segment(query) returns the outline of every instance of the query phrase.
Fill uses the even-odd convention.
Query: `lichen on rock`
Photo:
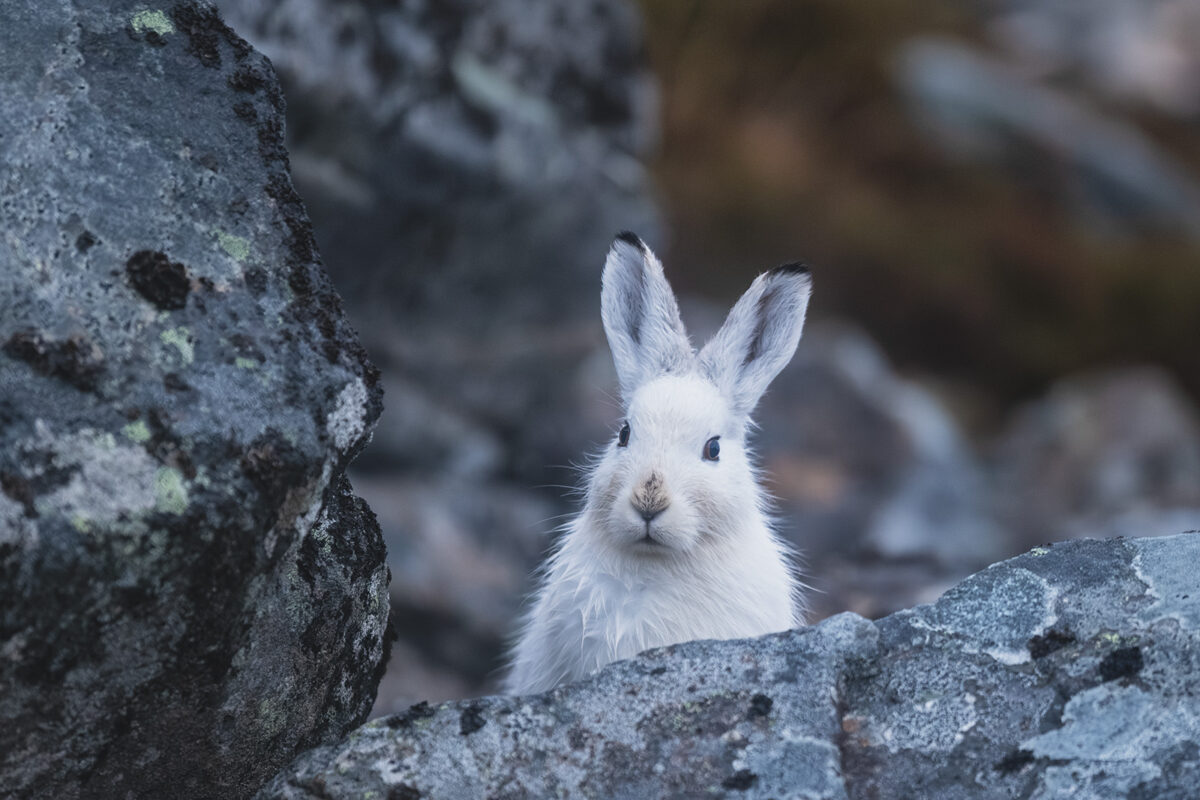
[[[282,146],[282,97],[271,68],[204,3],[180,2],[159,8],[118,0],[103,4],[10,2],[0,32],[0,204],[6,227],[0,242],[0,745],[0,787],[15,797],[246,797],[300,749],[335,740],[364,719],[373,699],[386,636],[388,576],[379,527],[342,473],[367,440],[382,405],[378,380],[325,275]]]

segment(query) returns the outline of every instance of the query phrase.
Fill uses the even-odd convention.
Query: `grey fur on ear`
[[[811,277],[807,267],[797,262],[779,266],[759,276],[734,306],[720,330],[702,350],[699,357],[702,370],[728,398],[734,413],[748,416],[771,382],[793,356],[801,335],[811,290]]]
[[[634,391],[645,382],[660,375],[683,372],[691,365],[694,354],[681,320],[676,299],[665,277],[661,264],[651,251],[634,233],[622,232],[616,236],[609,250],[602,278],[602,321],[613,355],[624,402],[628,403]]]

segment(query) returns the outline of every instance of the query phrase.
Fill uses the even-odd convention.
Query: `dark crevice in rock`
[[[13,472],[0,472],[0,489],[9,497],[22,506],[26,517],[33,518],[38,517],[34,504],[34,494],[30,482],[20,475]]]
[[[756,785],[759,777],[749,770],[745,769],[741,769],[723,780],[721,784],[723,788],[736,791],[744,791],[750,789]]]
[[[1028,750],[1016,749],[995,764],[993,768],[997,771],[1006,774],[1020,771],[1024,767],[1035,762],[1035,756]]]
[[[27,364],[40,375],[57,378],[84,392],[94,391],[105,370],[104,356],[98,347],[84,335],[76,334],[61,340],[55,340],[34,329],[25,329],[12,334],[3,345],[2,351],[12,358]]]
[[[1030,652],[1031,657],[1036,660],[1041,659],[1062,648],[1075,642],[1075,638],[1068,632],[1057,630],[1051,630],[1043,634],[1036,635],[1030,639],[1027,646]]]
[[[171,261],[164,253],[158,251],[140,250],[132,255],[126,263],[126,273],[133,288],[157,307],[164,310],[178,310],[186,307],[188,295],[191,287],[187,269],[183,264]]]
[[[1111,681],[1135,676],[1142,670],[1144,663],[1141,648],[1137,647],[1127,647],[1115,650],[1104,657],[1099,666],[1100,677],[1104,681]]]
[[[751,697],[750,706],[748,712],[748,718],[752,719],[760,717],[766,717],[770,715],[773,705],[773,700],[768,696],[761,693],[757,693]]]
[[[431,717],[435,713],[427,701],[421,701],[409,707],[405,712],[391,716],[386,720],[386,724],[393,729],[411,726],[415,721]]]
[[[488,723],[483,714],[482,707],[476,704],[470,704],[464,707],[460,715],[460,735],[467,736],[483,728]]]

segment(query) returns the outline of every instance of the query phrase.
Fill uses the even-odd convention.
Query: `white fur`
[[[733,309],[721,330],[697,357],[686,337],[673,294],[657,259],[637,238],[625,233],[614,242],[605,266],[602,288],[602,315],[615,362],[631,434],[624,448],[615,438],[604,448],[588,478],[584,509],[568,526],[544,568],[541,583],[513,653],[506,690],[518,694],[543,691],[651,647],[704,638],[742,638],[784,630],[803,624],[800,587],[790,567],[787,547],[773,534],[745,440],[753,407],[774,376],[790,360],[799,339],[810,290],[807,272],[792,266],[761,275]],[[707,441],[719,436],[719,460],[703,458]]]

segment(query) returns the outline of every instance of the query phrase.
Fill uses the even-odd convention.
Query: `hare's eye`
[[[711,461],[715,461],[719,460],[720,449],[719,436],[708,439],[703,449],[703,459]]]
[[[628,445],[630,434],[630,425],[626,422],[622,427],[618,435],[618,447],[624,447]]]

